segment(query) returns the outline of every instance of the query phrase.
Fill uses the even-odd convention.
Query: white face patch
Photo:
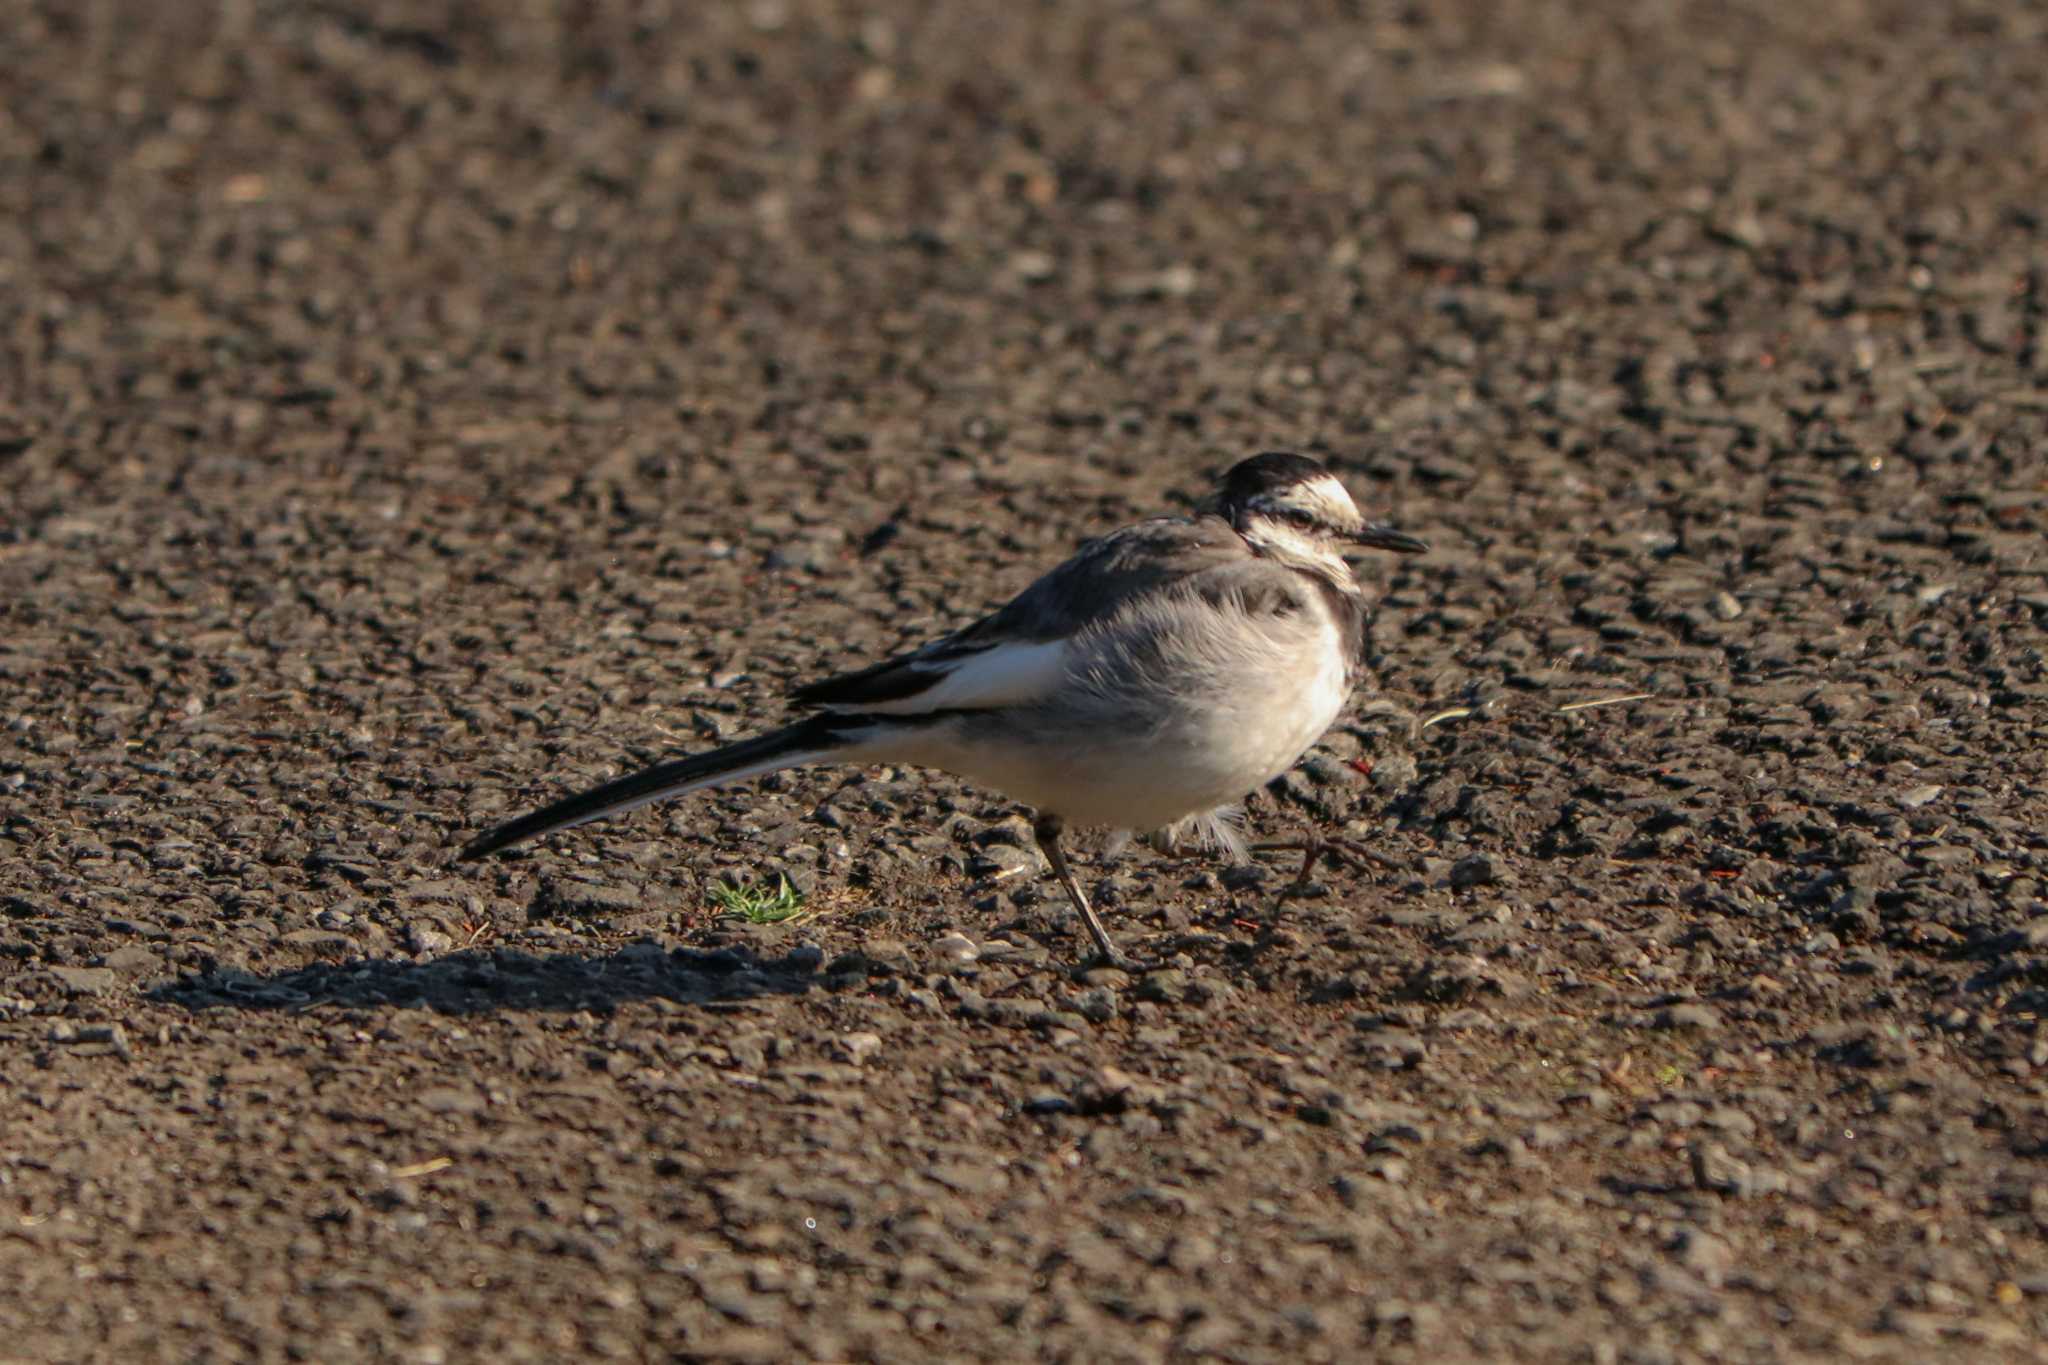
[[[1325,476],[1299,486],[1295,495],[1301,505],[1317,513],[1324,520],[1336,526],[1350,526],[1358,524],[1362,518],[1353,500],[1343,485],[1334,476]]]
[[[1364,521],[1345,487],[1332,476],[1325,476],[1255,499],[1249,506],[1257,521],[1256,538],[1271,543],[1290,543],[1328,553],[1327,544],[1332,533],[1356,530]],[[1300,518],[1312,518],[1310,524],[1303,525]]]
[[[1278,516],[1267,514],[1255,518],[1243,528],[1243,533],[1257,552],[1287,561],[1316,565],[1335,578],[1349,575],[1351,571],[1338,550],[1338,543],[1325,533],[1293,526]]]

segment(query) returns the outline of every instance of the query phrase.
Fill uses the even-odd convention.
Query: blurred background
[[[1381,511],[1494,562],[1490,585],[1438,562],[1443,615],[1406,624],[1426,636],[1496,621],[1560,574],[1627,560],[1684,546],[1713,589],[1805,507],[1878,507],[1924,517],[1949,494],[2030,496],[2047,409],[2041,181],[2048,141],[2033,78],[2044,51],[2042,8],[2001,4],[1279,4],[751,3],[13,4],[0,115],[0,454],[14,542],[153,532],[215,543],[267,604],[282,574],[343,618],[351,574],[382,584],[381,628],[430,653],[451,607],[515,657],[532,649],[503,631],[514,601],[590,585],[622,557],[642,581],[681,548],[732,547],[742,564],[817,577],[878,532],[903,572],[977,584],[968,612],[1020,585],[1017,560],[1198,489],[1203,473],[1259,447],[1298,446],[1337,461]],[[2028,508],[1988,506],[1986,530],[2024,529]],[[947,534],[896,541],[902,511]]]
[[[287,463],[362,497],[544,497],[565,480],[624,517],[670,515],[644,499],[699,460],[757,462],[907,493],[913,462],[939,451],[988,471],[1136,472],[1156,483],[1257,444],[1313,445],[1432,494],[1541,467],[1521,491],[1575,518],[1630,490],[1577,488],[1548,459],[1596,444],[1674,469],[1709,469],[1728,453],[1873,454],[1962,416],[1935,454],[1979,452],[2020,416],[1991,406],[2006,390],[2039,388],[2042,120],[2030,86],[2043,41],[2040,7],[2002,4],[1238,4],[744,3],[14,4],[8,6],[0,261],[7,337],[0,386],[20,517],[173,475],[198,494],[248,462]]]

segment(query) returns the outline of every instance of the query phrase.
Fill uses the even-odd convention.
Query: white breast
[[[1218,618],[1215,605],[1191,606],[1185,599],[1147,605],[1071,651],[1069,673],[1042,706],[999,716],[987,712],[922,736],[909,760],[940,767],[1079,824],[1150,830],[1233,803],[1287,770],[1332,724],[1348,699],[1349,671],[1340,633],[1319,600],[1292,614]]]

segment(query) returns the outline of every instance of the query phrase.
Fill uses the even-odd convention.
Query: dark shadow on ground
[[[821,985],[822,953],[801,947],[784,956],[765,960],[740,947],[694,952],[634,944],[609,955],[534,954],[512,949],[466,950],[424,961],[364,959],[341,963],[319,963],[275,974],[214,972],[163,985],[149,994],[153,1000],[193,1010],[299,1011],[319,1006],[427,1008],[454,1015],[506,1010],[605,1011],[627,1001],[658,998],[696,1007],[779,995],[799,995]]]

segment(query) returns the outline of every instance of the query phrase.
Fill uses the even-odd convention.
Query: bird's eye
[[[1302,509],[1287,509],[1282,514],[1283,518],[1290,524],[1298,528],[1307,529],[1312,527],[1317,523],[1314,514]]]

